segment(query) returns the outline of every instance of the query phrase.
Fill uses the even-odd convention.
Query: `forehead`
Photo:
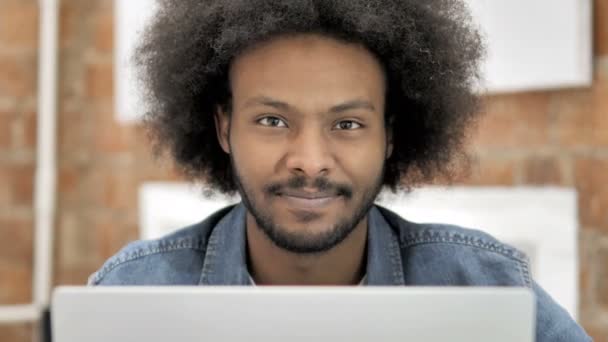
[[[271,96],[295,104],[316,102],[320,105],[328,105],[332,102],[346,101],[355,98],[364,98],[371,101],[383,101],[385,82],[382,67],[373,54],[362,46],[343,42],[331,38],[315,35],[301,35],[297,36],[278,38],[247,51],[237,58],[232,65],[230,75],[234,102],[243,101],[252,96]]]

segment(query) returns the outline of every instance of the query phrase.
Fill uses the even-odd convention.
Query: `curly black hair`
[[[443,176],[449,180],[454,173],[455,161],[466,155],[463,148],[468,129],[477,117],[479,100],[474,89],[479,79],[478,66],[484,52],[483,42],[463,0],[158,0],[158,11],[147,28],[136,51],[135,59],[148,108],[144,122],[150,133],[157,152],[169,151],[179,169],[195,180],[202,180],[211,190],[233,195],[237,190],[230,166],[230,157],[221,148],[217,139],[213,115],[219,107],[229,110],[231,99],[228,75],[231,63],[236,56],[255,45],[280,36],[302,34],[321,34],[341,41],[362,44],[379,60],[385,71],[387,82],[385,122],[393,132],[394,152],[386,162],[383,185],[394,191]]]

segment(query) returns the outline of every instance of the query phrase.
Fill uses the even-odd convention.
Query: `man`
[[[146,121],[158,149],[169,151],[184,172],[216,192],[241,195],[242,203],[221,210],[204,221],[160,239],[129,244],[89,279],[92,285],[359,285],[524,286],[532,288],[537,296],[537,341],[588,341],[588,335],[531,278],[525,255],[481,232],[452,226],[414,224],[373,203],[382,188],[398,192],[439,177],[450,179],[461,157],[464,136],[477,115],[477,99],[472,90],[484,48],[462,1],[454,0],[310,0],[306,1],[246,0],[204,1],[164,0],[138,51],[137,58],[150,107]]]

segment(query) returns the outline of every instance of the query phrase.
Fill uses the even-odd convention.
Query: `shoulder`
[[[426,223],[416,223],[405,220],[395,213],[379,206],[380,211],[397,235],[402,252],[404,267],[404,273],[414,281],[429,285],[435,282],[439,285],[459,285],[522,286],[531,287],[532,283],[529,268],[529,258],[522,252],[516,248],[500,241],[489,234],[479,230],[446,224]]]
[[[213,228],[232,208],[231,206],[217,211],[202,222],[180,229],[170,234],[155,240],[140,240],[129,243],[113,256],[108,259],[98,270],[89,277],[88,285],[152,285],[197,283],[204,260],[208,238]]]

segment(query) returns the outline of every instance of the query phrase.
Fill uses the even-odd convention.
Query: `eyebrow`
[[[355,109],[365,109],[370,111],[375,112],[375,108],[371,102],[363,100],[351,100],[335,106],[331,107],[330,110],[331,113],[339,113]]]
[[[247,107],[253,105],[257,105],[259,104],[271,107],[282,110],[288,110],[292,107],[291,106],[285,102],[279,101],[266,96],[257,96],[248,100],[244,103],[244,107]]]
[[[374,106],[371,102],[364,100],[359,99],[355,99],[333,106],[328,111],[335,114],[344,112],[355,109],[363,109],[374,112],[376,110]],[[288,103],[265,96],[257,96],[246,101],[243,107],[259,104],[267,106],[286,111],[293,108]]]

